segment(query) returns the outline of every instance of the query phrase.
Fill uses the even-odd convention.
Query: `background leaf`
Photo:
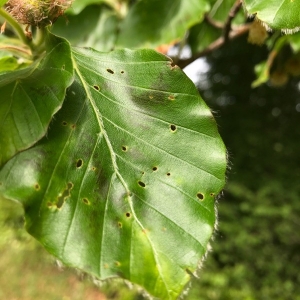
[[[183,38],[187,30],[195,24],[199,22],[203,19],[205,13],[209,10],[210,6],[209,1],[205,0],[192,0],[188,1],[178,0],[167,0],[163,1],[157,0],[141,0],[143,1],[138,1],[132,6],[123,22],[120,24],[120,34],[117,43],[119,47],[127,47],[131,48],[146,47],[155,47],[164,44],[168,44],[179,40]]]
[[[92,5],[84,9],[80,14],[75,16],[71,15],[67,16],[67,23],[64,18],[60,18],[53,26],[53,33],[63,37],[68,38],[68,40],[72,45],[92,47],[100,51],[109,51],[114,48],[118,30],[119,19],[115,11],[104,5]]]
[[[194,85],[179,68],[173,66],[168,58],[151,50],[121,50],[106,54],[86,49],[75,49],[72,54],[76,72],[75,81],[69,89],[63,106],[54,119],[47,136],[34,147],[17,155],[7,163],[0,173],[0,192],[4,197],[22,202],[25,208],[27,230],[35,237],[52,253],[68,265],[82,269],[102,279],[120,276],[144,287],[149,293],[162,299],[176,299],[190,278],[190,273],[195,271],[201,258],[206,251],[208,241],[213,231],[215,219],[214,197],[223,186],[226,163],[224,146],[219,136],[215,122],[209,110],[200,97]]]
[[[300,1],[282,0],[271,1],[265,0],[257,1],[247,0],[243,0],[245,8],[249,14],[254,15],[259,19],[269,26],[274,29],[280,29],[285,30],[286,33],[291,33],[295,31],[299,30],[300,24],[300,17],[299,13],[300,7]]]
[[[71,8],[67,10],[67,13],[76,15],[80,13],[87,7],[90,5],[95,4],[102,4],[104,3],[109,4],[113,6],[115,6],[120,3],[119,2],[118,0],[76,0],[72,3],[72,7]]]
[[[31,146],[45,135],[51,119],[54,114],[61,106],[65,95],[65,91],[72,81],[72,68],[69,44],[64,40],[50,35],[48,39],[46,54],[40,64],[36,63],[27,68],[11,72],[4,72],[0,74],[0,91],[2,100],[0,104],[0,142],[1,146],[0,153],[0,166],[18,152]]]

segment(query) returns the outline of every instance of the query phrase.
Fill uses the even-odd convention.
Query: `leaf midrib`
[[[107,134],[105,130],[101,114],[100,113],[90,92],[89,87],[86,83],[84,78],[81,73],[78,67],[76,60],[72,54],[72,58],[74,70],[77,74],[82,84],[87,96],[88,100],[89,100],[97,120],[98,125],[101,132],[108,147],[110,153],[111,159],[116,176],[118,177],[125,189],[128,195],[130,208],[135,220],[142,230],[146,230],[142,224],[139,220],[135,212],[132,201],[130,198],[130,191],[124,179],[120,173],[118,167],[116,160],[116,155],[110,142]],[[159,274],[165,286],[166,292],[170,295],[169,289],[165,280],[162,274],[163,274],[161,266],[159,260],[159,256],[155,248],[153,243],[147,234],[146,236],[151,246],[152,250],[159,272]]]

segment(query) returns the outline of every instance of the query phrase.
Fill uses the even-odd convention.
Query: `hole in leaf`
[[[213,197],[216,195],[214,193],[210,193],[210,196]]]
[[[121,228],[122,228],[122,223],[120,222],[118,222],[118,227]]]
[[[153,167],[152,169],[153,171],[157,171],[158,168],[157,167]]]
[[[169,176],[172,174],[168,172],[166,175]]]
[[[62,70],[65,70],[65,65],[62,65]]]
[[[83,160],[82,159],[78,159],[76,165],[77,169],[78,168],[82,167],[83,163]]]
[[[178,67],[173,61],[169,63],[170,67],[171,70],[175,70],[173,69],[178,68]]]
[[[186,268],[186,273],[190,275],[191,277],[195,277],[195,276],[191,270],[187,269]]]
[[[175,96],[173,95],[169,95],[168,99],[172,101],[175,100]]]
[[[131,215],[128,211],[126,214],[126,217],[128,217],[128,219]]]
[[[107,72],[111,73],[109,74],[114,74],[114,71],[110,69],[107,69]]]
[[[87,198],[83,198],[82,200],[84,204],[89,205],[90,203],[88,199]]]
[[[143,176],[145,173],[144,171],[141,172]]]
[[[124,71],[122,69],[121,74],[124,74]]]
[[[127,146],[122,146],[122,151],[126,152],[127,150]]]
[[[37,182],[34,187],[35,187],[35,190],[40,190],[40,186]]]
[[[96,171],[96,167],[92,167],[91,169],[92,171]]]
[[[146,186],[144,182],[140,181],[138,181],[138,183],[141,187],[145,187]]]
[[[57,208],[61,208],[66,200],[71,196],[71,189],[73,188],[74,184],[72,182],[68,182],[67,185],[67,186],[63,192],[58,195],[57,200],[56,206]]]
[[[95,85],[93,86],[95,90],[99,91],[100,89],[101,88],[97,85]]]
[[[76,127],[76,124],[72,124],[71,127],[73,129],[77,128]]]
[[[171,123],[170,128],[173,132],[176,131],[177,128],[176,125],[172,124]]]
[[[201,200],[205,199],[204,198],[204,195],[201,193],[197,193],[197,197]]]
[[[68,182],[67,184],[68,190],[72,189],[74,185],[72,182]]]
[[[62,124],[63,126],[67,126],[69,124],[65,121],[63,121]]]

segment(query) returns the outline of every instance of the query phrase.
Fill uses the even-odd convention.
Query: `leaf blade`
[[[50,35],[48,37],[49,42],[46,51],[46,55],[41,61],[37,61],[27,68],[9,72],[4,72],[0,74],[0,90],[1,94],[5,100],[1,102],[0,109],[0,142],[2,146],[0,153],[0,165],[2,165],[13,156],[17,153],[31,146],[45,135],[52,116],[60,108],[64,98],[66,88],[71,84],[73,76],[73,71],[70,56],[70,48],[66,41]]]
[[[139,48],[144,47],[151,48],[170,43],[175,42],[183,38],[186,32],[189,28],[203,19],[205,13],[210,9],[210,5],[209,1],[203,0],[200,1],[196,0],[187,1],[177,0],[166,0],[164,1],[156,0],[137,1],[131,8],[123,22],[121,23],[120,32],[117,42],[118,47]]]
[[[179,68],[173,66],[168,58],[151,50],[121,50],[105,54],[89,49],[73,49],[73,57],[76,74],[75,81],[68,90],[66,100],[51,126],[47,139],[43,139],[37,146],[18,155],[6,164],[0,175],[0,190],[7,198],[20,200],[25,205],[27,230],[44,244],[47,249],[67,264],[84,270],[102,279],[119,276],[142,286],[152,295],[165,299],[176,299],[189,279],[190,273],[196,270],[213,230],[215,218],[214,197],[223,186],[226,165],[225,150],[210,112],[199,96],[196,89]],[[15,182],[22,182],[17,188]],[[35,161],[28,160],[34,155]]]
[[[285,33],[291,33],[299,30],[300,24],[300,18],[298,12],[300,8],[300,4],[296,1],[283,0],[271,1],[273,2],[263,0],[261,1],[256,1],[244,0],[243,2],[246,9],[249,14],[255,14],[257,17],[259,19],[273,29],[277,29],[282,30],[287,32]]]

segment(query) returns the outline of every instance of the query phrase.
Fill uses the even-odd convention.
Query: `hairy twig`
[[[226,43],[229,39],[229,36],[232,29],[231,25],[232,21],[240,9],[242,5],[242,1],[241,0],[237,0],[234,4],[229,13],[223,29],[224,31],[223,36],[224,34],[224,40]]]
[[[225,40],[224,35],[213,42],[206,48],[202,51],[198,53],[187,59],[182,59],[177,61],[177,65],[182,68],[186,67],[188,65],[197,59],[201,57],[203,57],[211,53],[225,44]],[[250,25],[249,24],[245,24],[245,25],[240,26],[229,32],[228,39],[228,40],[232,40],[248,32],[250,27]]]

